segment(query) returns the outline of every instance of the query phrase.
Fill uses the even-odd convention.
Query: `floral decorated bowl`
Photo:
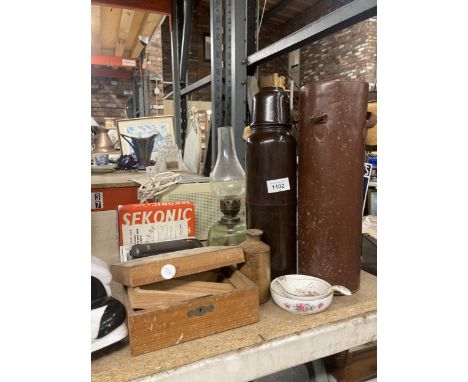
[[[301,275],[288,275],[286,276],[279,276],[288,278],[292,277],[295,281],[305,277],[310,278],[306,282],[310,283],[310,279],[314,279],[314,285],[316,285],[320,294],[312,296],[308,299],[305,297],[294,297],[290,295],[288,296],[279,283],[278,278],[273,280],[270,286],[271,296],[276,304],[283,309],[295,314],[306,315],[317,313],[327,309],[331,303],[333,298],[333,292],[327,292],[330,284],[323,280],[309,276]]]
[[[290,275],[281,276],[274,280],[283,291],[283,295],[292,299],[308,301],[312,300],[321,299],[326,295],[334,293],[328,290],[331,286],[329,283],[322,279],[306,275],[292,274]]]

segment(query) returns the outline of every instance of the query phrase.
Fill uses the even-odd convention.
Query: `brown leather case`
[[[311,83],[301,87],[300,98],[300,108],[301,116],[299,132],[298,201],[298,261],[299,273],[311,275],[324,279],[332,284],[344,285],[353,292],[359,289],[361,260],[361,225],[363,194],[363,174],[366,128],[375,123],[375,118],[367,124],[367,118],[371,119],[371,114],[367,113],[368,83],[360,82],[331,81],[322,83]]]

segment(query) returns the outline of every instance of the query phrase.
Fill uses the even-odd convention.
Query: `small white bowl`
[[[333,298],[333,292],[328,292],[328,288],[332,286],[324,280],[310,276],[302,275],[289,275],[280,277],[286,278],[286,282],[291,282],[298,287],[310,284],[311,281],[316,289],[320,294],[316,296],[308,297],[298,297],[294,298],[290,295],[286,295],[285,291],[278,282],[278,277],[271,282],[270,288],[271,294],[274,301],[281,308],[295,314],[306,315],[317,313],[327,309],[331,303]]]
[[[307,301],[320,299],[331,293],[329,289],[331,286],[329,283],[322,279],[306,275],[293,274],[289,275],[281,276],[276,279],[279,286],[283,291],[284,296],[294,299]]]

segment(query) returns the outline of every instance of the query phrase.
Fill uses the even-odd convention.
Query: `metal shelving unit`
[[[173,92],[165,98],[172,95],[174,102],[176,142],[183,145],[183,138],[187,124],[187,96],[200,88],[211,85],[212,116],[212,163],[215,163],[217,147],[217,127],[231,125],[235,128],[236,148],[240,162],[244,162],[244,143],[242,139],[243,130],[247,122],[246,92],[247,74],[252,75],[255,71],[257,66],[280,55],[291,52],[305,45],[372,17],[377,14],[377,0],[355,0],[345,5],[262,49],[257,50],[256,34],[258,23],[257,0],[210,0],[210,30],[212,38],[211,51],[211,74],[192,84],[187,83],[186,76],[193,4],[193,0],[172,0],[172,29],[171,34],[172,48]],[[283,0],[274,7],[283,7],[288,0]]]

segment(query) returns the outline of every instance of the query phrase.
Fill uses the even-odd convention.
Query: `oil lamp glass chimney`
[[[233,127],[218,127],[218,150],[216,163],[210,176],[210,183],[212,191],[219,199],[239,199],[245,194],[245,173],[237,157],[234,142]]]
[[[233,127],[219,127],[217,131],[218,133],[218,150],[216,163],[210,176],[210,183],[213,194],[217,196],[220,200],[220,208],[224,215],[210,229],[208,236],[208,245],[237,245],[241,243],[245,240],[245,220],[236,215],[240,212],[241,199],[245,193],[245,173],[237,157],[234,142]]]

